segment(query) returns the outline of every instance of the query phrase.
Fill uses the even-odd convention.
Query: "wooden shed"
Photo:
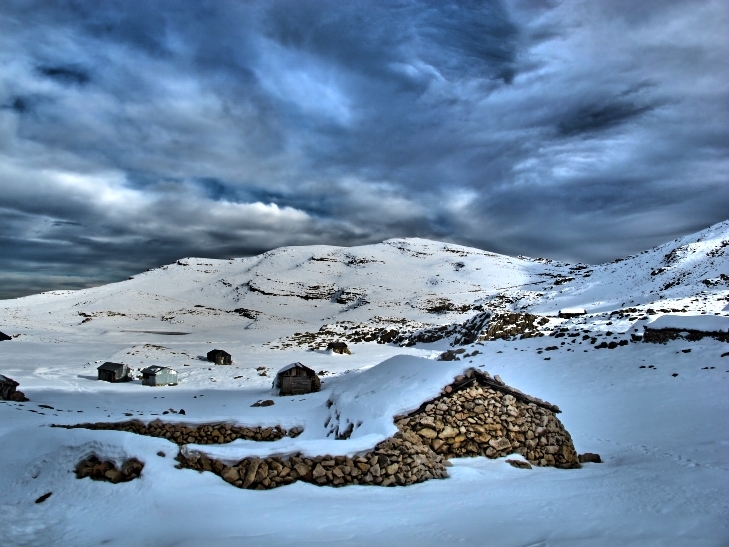
[[[287,395],[296,395],[317,392],[321,390],[321,382],[315,371],[298,362],[286,366],[277,372],[274,382],[274,388],[278,390],[278,394],[282,396]]]
[[[215,349],[207,352],[207,361],[213,362],[217,365],[232,365],[232,358],[230,354],[223,350]]]
[[[157,365],[153,365],[142,370],[142,385],[152,386],[177,385],[178,381],[178,375],[176,371],[168,367]]]
[[[349,355],[351,353],[346,343],[339,341],[334,342],[330,342],[327,347],[328,352],[330,349],[334,353],[341,354],[345,354]]]
[[[132,379],[131,371],[127,365],[122,363],[106,362],[97,368],[99,380],[115,383],[128,381]]]
[[[4,341],[11,340],[12,338],[6,334],[2,332],[0,332],[0,341]]]
[[[19,384],[19,383],[5,376],[0,374],[0,400],[14,401],[19,402],[27,401],[27,399],[22,392],[16,390]]]

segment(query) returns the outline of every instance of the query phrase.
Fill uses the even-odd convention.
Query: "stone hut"
[[[339,341],[330,342],[327,347],[327,351],[331,350],[333,353],[350,355],[351,351],[348,348],[347,343]]]
[[[97,368],[98,374],[98,380],[100,380],[114,383],[130,381],[132,378],[131,371],[127,365],[122,363],[106,362]]]
[[[0,332],[0,341],[4,341],[11,340],[12,338],[6,334],[2,332]]]
[[[286,366],[277,372],[273,385],[274,389],[278,390],[278,394],[282,396],[287,395],[296,395],[317,392],[321,390],[321,381],[315,371],[298,362]]]
[[[19,402],[27,401],[28,400],[23,393],[16,389],[19,383],[5,376],[0,374],[0,400],[14,401]]]
[[[230,354],[223,350],[215,349],[207,352],[207,361],[213,362],[217,365],[232,365],[232,358]]]
[[[586,315],[586,310],[582,308],[564,308],[566,309],[559,310],[558,317],[567,319],[581,316]]]
[[[149,386],[160,386],[171,385],[173,386],[178,384],[178,375],[176,371],[168,367],[157,365],[153,365],[142,370],[142,384]]]
[[[482,456],[497,458],[518,452],[533,465],[563,468],[580,468],[578,457],[569,434],[556,416],[560,411],[558,407],[505,385],[498,377],[492,378],[487,373],[472,368],[456,378],[454,382],[444,388],[440,396],[422,404],[420,408],[406,416],[396,417],[396,424],[402,433],[411,432],[419,436],[434,452],[447,458]]]

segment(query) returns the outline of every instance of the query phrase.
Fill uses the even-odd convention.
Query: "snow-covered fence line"
[[[720,341],[729,342],[729,317],[713,315],[695,315],[689,316],[663,315],[644,327],[643,341],[654,343],[666,343],[671,340],[682,338],[691,341],[696,341],[706,337],[714,338]]]

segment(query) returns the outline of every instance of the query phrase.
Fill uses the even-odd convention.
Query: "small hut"
[[[101,380],[114,383],[128,381],[132,379],[130,369],[126,364],[120,363],[106,362],[97,368],[98,374],[98,379]]]
[[[565,318],[565,319],[577,317],[582,316],[586,314],[586,310],[582,308],[566,308],[559,311],[558,316],[560,318]]]
[[[273,384],[274,389],[278,389],[278,394],[282,396],[287,395],[297,395],[321,391],[321,382],[315,371],[298,362],[289,365],[279,370]]]
[[[0,400],[14,401],[19,402],[27,401],[27,399],[22,392],[16,390],[19,383],[5,376],[0,374]]]
[[[4,341],[11,340],[12,338],[6,334],[2,332],[0,332],[0,341]]]
[[[331,350],[333,353],[350,355],[351,353],[346,343],[339,341],[334,342],[330,342],[327,347],[327,351]]]
[[[213,362],[217,365],[232,365],[232,358],[230,354],[224,350],[214,349],[207,353],[207,361]]]
[[[153,365],[142,370],[142,385],[152,386],[177,385],[178,381],[178,375],[176,371],[168,367],[157,365]]]

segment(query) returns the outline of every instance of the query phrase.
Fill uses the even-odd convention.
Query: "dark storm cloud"
[[[37,69],[42,75],[66,84],[75,84],[82,85],[88,83],[90,80],[90,75],[85,71],[79,67],[69,66],[42,66]]]
[[[223,257],[257,253],[280,245],[361,244],[398,236],[432,237],[499,251],[595,262],[628,254],[724,219],[728,208],[729,143],[725,30],[729,9],[720,1],[625,2],[516,0],[454,3],[419,0],[337,2],[333,1],[103,2],[5,1],[0,15],[0,298],[51,288],[80,287],[116,279],[188,255]]]

